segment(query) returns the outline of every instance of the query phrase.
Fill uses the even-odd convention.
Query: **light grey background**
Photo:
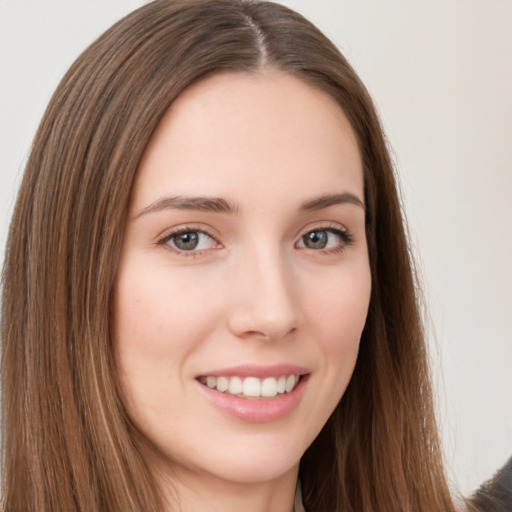
[[[445,452],[454,487],[469,493],[494,472],[512,453],[512,199],[512,0],[406,1],[292,0],[282,2],[302,12],[330,36],[348,57],[376,100],[402,180],[404,201],[423,278],[430,315],[430,338]],[[0,0],[0,246],[4,246],[8,223],[21,174],[37,124],[58,81],[80,51],[119,17],[142,4],[143,0],[44,0]]]

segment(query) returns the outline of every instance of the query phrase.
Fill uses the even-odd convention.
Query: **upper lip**
[[[223,376],[228,377],[234,376],[243,377],[255,377],[259,378],[274,377],[293,375],[304,375],[311,372],[308,368],[292,364],[259,365],[240,365],[227,368],[217,369],[201,373],[198,377],[214,376],[217,377]]]

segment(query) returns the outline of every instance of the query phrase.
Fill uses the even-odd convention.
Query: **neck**
[[[196,512],[200,510],[207,510],[211,512],[280,512],[293,512],[298,474],[298,467],[294,467],[289,472],[272,480],[261,482],[237,482],[227,481],[211,475],[192,473],[187,473],[165,478],[164,491],[167,503],[166,512],[178,510],[182,512]]]

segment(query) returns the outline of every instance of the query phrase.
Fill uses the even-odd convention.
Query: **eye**
[[[315,250],[342,250],[352,242],[352,238],[348,231],[335,228],[320,228],[309,231],[301,237],[297,245],[300,248],[305,248]]]
[[[167,245],[179,252],[192,252],[211,249],[216,247],[217,243],[211,236],[201,230],[185,228],[185,229],[175,231],[167,235],[157,243],[160,245]]]

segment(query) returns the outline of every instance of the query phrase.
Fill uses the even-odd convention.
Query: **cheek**
[[[307,328],[305,343],[309,352],[314,355],[315,364],[309,386],[314,392],[308,406],[309,419],[310,423],[306,433],[309,440],[314,439],[323,427],[341,399],[351,379],[358,355],[361,335],[365,325],[371,290],[371,281],[369,268],[364,263],[356,267],[352,266],[332,272],[329,279],[321,279],[322,286],[315,289],[315,293],[308,294],[303,306]]]
[[[197,349],[212,324],[201,319],[201,311],[204,315],[204,304],[197,300],[197,284],[193,301],[191,287],[156,265],[150,266],[147,261],[125,261],[119,270],[115,292],[114,313],[115,349],[120,381],[127,407],[131,412],[132,417],[138,417],[152,410],[156,415],[162,403],[167,403],[170,394],[181,385],[188,355]]]
[[[324,281],[325,285],[321,293],[312,296],[307,309],[310,328],[310,335],[316,338],[321,361],[321,372],[324,378],[322,385],[326,386],[329,405],[325,407],[327,411],[332,410],[340,400],[351,378],[357,359],[361,335],[365,325],[371,292],[371,280],[369,268],[364,264],[360,267],[350,268],[331,277],[330,281]]]
[[[152,355],[156,357],[178,357],[181,351],[191,347],[201,339],[211,326],[207,319],[214,316],[211,310],[215,306],[212,301],[203,300],[204,294],[201,293],[201,280],[185,274],[180,278],[179,274],[159,269],[148,269],[142,272],[134,269],[141,269],[144,265],[126,264],[120,269],[115,295],[115,325],[118,350],[125,352],[130,349],[141,352],[146,358]]]
[[[371,293],[371,280],[369,268],[365,265],[354,268],[350,267],[326,280],[322,289],[310,298],[308,307],[310,322],[320,335],[319,339],[323,341],[327,349],[343,351],[352,346],[358,346],[362,331],[365,324]]]
[[[159,425],[169,428],[176,423],[186,407],[186,403],[182,403],[182,390],[190,372],[190,355],[197,351],[214,327],[214,323],[219,316],[214,310],[216,302],[203,300],[199,289],[207,282],[184,272],[171,272],[160,264],[136,257],[123,260],[118,273],[114,297],[114,345],[124,404],[131,418],[149,438],[160,439]]]

